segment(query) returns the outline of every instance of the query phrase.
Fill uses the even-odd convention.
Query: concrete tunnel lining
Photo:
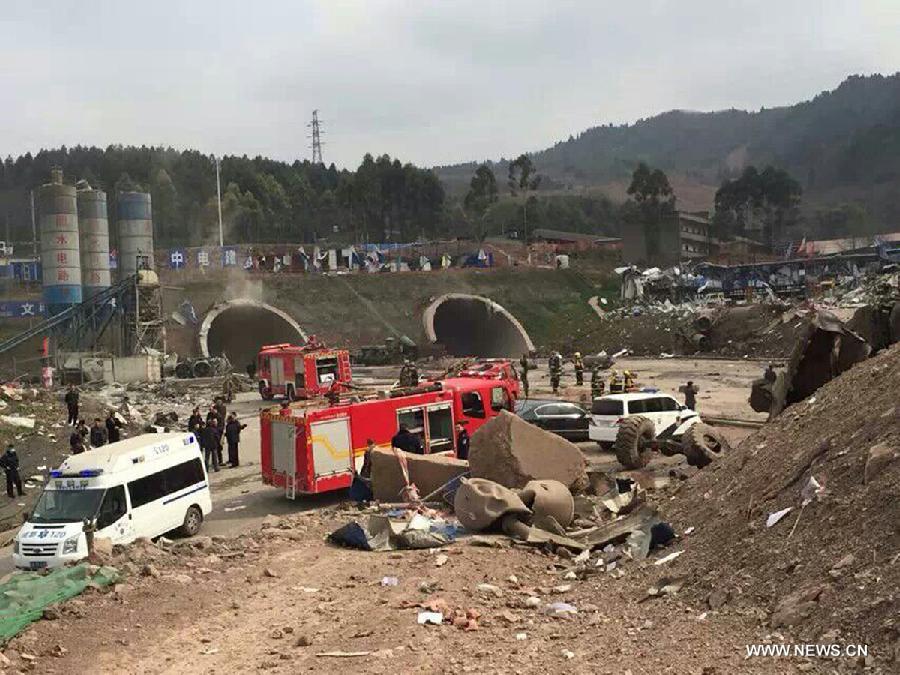
[[[486,297],[460,293],[451,293],[440,296],[427,307],[423,315],[423,321],[426,335],[430,342],[442,344],[452,356],[512,357],[534,350],[534,344],[522,324],[503,306]]]
[[[306,343],[307,336],[297,322],[285,312],[268,304],[248,298],[238,298],[215,305],[205,316],[201,324],[199,335],[200,351],[203,356],[218,356],[225,353],[236,370],[241,370],[255,359],[261,346],[266,344],[291,343]]]

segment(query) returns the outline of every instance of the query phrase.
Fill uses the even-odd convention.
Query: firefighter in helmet
[[[573,356],[573,363],[577,386],[583,386],[584,382],[584,365],[581,354],[580,352],[576,351]]]
[[[549,358],[548,363],[549,368],[552,392],[558,394],[561,373],[562,371],[562,359],[561,355],[558,351],[554,351]]]
[[[618,393],[623,393],[624,389],[624,382],[618,371],[614,370],[611,373],[609,387],[609,391],[611,394]]]
[[[595,363],[591,370],[591,394],[592,398],[597,398],[604,395],[605,386],[605,382],[600,373],[600,365]]]

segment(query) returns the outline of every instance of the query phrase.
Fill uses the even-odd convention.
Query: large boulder
[[[485,424],[471,436],[469,459],[470,472],[473,477],[486,478],[513,489],[523,488],[532,480],[557,480],[573,491],[580,491],[586,488],[588,482],[583,454],[574,444],[558,436],[543,430],[506,411],[502,411],[498,416]]]
[[[466,473],[469,469],[468,463],[449,455],[440,454],[432,455],[420,455],[397,450],[396,452],[406,458],[411,482],[417,486],[419,495],[424,497],[433,492],[452,479]],[[376,500],[384,502],[396,502],[401,500],[401,492],[405,485],[402,471],[399,462],[392,449],[376,448],[372,453],[372,470],[371,475],[373,495]]]

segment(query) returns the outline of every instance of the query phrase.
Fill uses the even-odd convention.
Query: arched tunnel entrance
[[[534,345],[521,323],[501,305],[483,296],[453,293],[441,296],[428,307],[423,316],[426,334],[431,342],[442,344],[450,355],[457,356],[511,357],[535,350]]]
[[[306,335],[293,318],[277,308],[251,299],[241,298],[222,303],[213,307],[207,314],[202,322],[199,337],[202,356],[218,356],[224,353],[238,371],[255,360],[261,346],[269,344],[287,343],[300,344],[306,342]]]

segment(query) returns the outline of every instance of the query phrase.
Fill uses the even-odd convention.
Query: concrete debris
[[[588,484],[584,458],[577,446],[562,438],[539,428],[506,411],[502,411],[499,415],[482,426],[471,437],[469,464],[472,476],[491,480],[510,488],[523,488],[529,481],[546,479],[559,481],[573,492],[583,491]]]
[[[26,417],[15,415],[0,415],[0,423],[15,427],[22,428],[31,429],[35,428],[35,419],[32,417]]]
[[[818,585],[812,587],[799,590],[787,596],[779,602],[771,616],[770,623],[773,628],[794,626],[804,621],[814,610],[821,595],[825,591],[825,586]]]
[[[454,497],[454,511],[461,524],[469,531],[478,532],[490,528],[505,514],[517,514],[530,515],[530,511],[517,493],[493,481],[480,478],[463,479]]]
[[[427,495],[439,489],[453,479],[469,472],[468,462],[446,455],[419,455],[396,450],[406,460],[410,482],[418,488],[419,495]],[[376,500],[386,502],[397,502],[406,485],[403,471],[393,449],[376,448],[371,454],[372,464],[372,490]]]
[[[884,444],[878,444],[873,446],[869,450],[864,469],[864,483],[867,484],[875,480],[884,470],[889,465],[900,457],[900,449]]]
[[[557,481],[549,480],[537,480],[528,482],[523,489],[519,491],[519,496],[524,504],[530,508],[536,521],[546,517],[551,517],[563,528],[570,526],[574,517],[574,501],[572,495],[565,485]]]

